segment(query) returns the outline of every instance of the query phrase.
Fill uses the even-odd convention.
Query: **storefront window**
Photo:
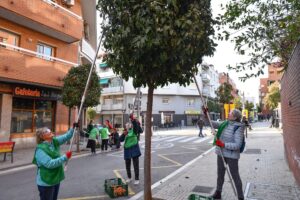
[[[54,103],[51,101],[47,101],[28,99],[13,98],[13,105],[11,125],[11,132],[14,133],[22,133],[33,132],[38,128],[45,127],[45,126],[51,129],[52,129],[53,125],[54,107]]]

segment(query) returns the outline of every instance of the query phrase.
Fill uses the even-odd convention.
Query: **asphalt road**
[[[123,159],[123,150],[114,152],[100,153],[94,156],[89,155],[82,157],[72,159],[69,163],[66,173],[66,178],[61,184],[59,195],[60,199],[69,200],[92,199],[111,199],[104,193],[104,180],[112,178],[119,177],[126,179],[125,163]],[[200,138],[191,135],[181,136],[163,135],[165,136],[154,136],[152,139],[152,184],[157,182],[206,151],[212,147],[209,143],[213,138]],[[32,200],[39,199],[38,192],[35,181],[36,168],[24,170],[0,176],[0,200]],[[143,171],[144,157],[140,156],[140,185],[129,184],[129,191],[131,196],[143,190]],[[142,154],[144,150],[143,136],[140,143]]]

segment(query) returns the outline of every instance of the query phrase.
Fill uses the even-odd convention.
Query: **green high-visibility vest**
[[[137,144],[138,144],[137,136],[136,135],[133,131],[133,129],[130,129],[126,137],[125,136],[125,141],[124,148],[127,149]]]
[[[40,170],[40,174],[42,181],[49,185],[55,185],[59,183],[65,178],[64,173],[63,165],[60,166],[52,169],[49,169],[43,166],[38,166]],[[57,139],[55,138],[53,138],[54,151],[51,150],[49,146],[51,146],[49,144],[45,143],[38,144],[36,150],[39,149],[43,150],[45,153],[53,159],[55,159],[61,156],[60,154],[59,143]],[[36,159],[34,154],[34,157],[32,163],[37,165]]]

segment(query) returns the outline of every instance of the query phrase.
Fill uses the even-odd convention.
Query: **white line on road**
[[[178,174],[191,165],[203,157],[214,149],[214,147],[211,148],[199,156],[189,162],[175,171],[164,178],[158,181],[151,186],[152,191],[155,188],[168,180]],[[143,196],[144,192],[145,191],[141,191],[129,199],[127,200],[137,200],[141,197]]]
[[[200,137],[195,136],[193,137],[192,137],[179,141],[181,143],[188,142],[189,141],[198,139]]]
[[[206,137],[199,139],[193,142],[194,143],[200,143],[204,141],[209,139],[211,137]]]
[[[188,136],[179,136],[181,137],[177,137],[169,140],[165,140],[168,142],[179,140],[187,137]]]
[[[165,137],[157,137],[152,139],[152,141],[163,141],[164,140],[174,138],[179,136],[167,136]]]

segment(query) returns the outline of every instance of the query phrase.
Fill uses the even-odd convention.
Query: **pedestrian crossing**
[[[178,143],[183,143],[198,144],[207,140],[208,143],[210,138],[211,141],[212,137],[208,136],[204,137],[192,136],[182,136],[178,135],[176,136],[172,135],[174,136],[153,136],[151,141],[154,142],[160,142],[173,143],[171,142]],[[140,143],[144,143],[144,139],[145,138],[141,139]]]

